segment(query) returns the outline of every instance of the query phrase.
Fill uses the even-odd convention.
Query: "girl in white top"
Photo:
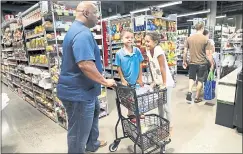
[[[172,77],[165,54],[160,45],[159,44],[160,40],[160,36],[158,33],[154,32],[149,32],[151,33],[147,33],[145,38],[145,42],[147,49],[147,55],[149,60],[151,73],[152,73],[153,83],[154,81],[153,85],[157,85],[161,88],[167,88],[167,103],[164,105],[158,107],[159,109],[159,115],[163,117],[167,116],[166,117],[170,122],[170,130],[172,129],[171,118],[171,101],[172,89],[175,83]]]

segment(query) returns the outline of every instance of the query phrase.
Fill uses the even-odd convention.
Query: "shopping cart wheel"
[[[120,143],[120,140],[115,140],[111,145],[110,143],[109,150],[110,152],[114,152],[117,151],[119,143]]]

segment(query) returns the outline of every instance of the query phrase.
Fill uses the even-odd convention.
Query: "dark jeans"
[[[86,101],[72,102],[62,101],[67,113],[68,119],[68,132],[67,136],[68,144],[68,153],[85,153],[86,150],[89,151],[93,152],[97,150],[100,146],[100,142],[97,140],[99,136],[98,121],[99,120],[100,104],[97,97],[95,99],[90,101]]]

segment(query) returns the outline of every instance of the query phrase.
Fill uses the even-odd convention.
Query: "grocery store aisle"
[[[215,124],[215,113],[216,105],[212,106],[204,105],[205,102],[198,104],[188,104],[185,100],[185,95],[187,91],[188,83],[186,75],[178,75],[177,80],[177,85],[173,92],[172,104],[174,127],[172,137],[172,142],[167,147],[167,152],[170,153],[196,153],[200,152],[217,153],[242,153],[242,135],[237,133],[235,130],[220,126]],[[65,130],[30,105],[19,98],[14,94],[6,89],[6,86],[2,86],[4,91],[7,91],[10,101],[8,106],[4,110],[2,114],[3,118],[2,129],[8,127],[8,131],[4,131],[2,143],[2,152],[31,153],[41,152],[58,153],[63,153],[67,151],[66,142],[66,130]],[[112,143],[115,138],[114,129],[117,118],[116,106],[114,101],[115,93],[111,90],[108,94],[110,115],[101,119],[100,122],[100,138],[108,140],[108,144]],[[133,144],[129,139],[126,139],[121,141],[117,151],[119,153],[125,153],[130,152]],[[108,146],[97,151],[100,153],[109,153]],[[121,128],[119,128],[120,132],[121,135]]]
[[[2,153],[35,153],[46,152],[50,153],[57,152],[65,152],[66,148],[65,143],[66,131],[32,106],[20,98],[14,93],[9,90],[3,83],[2,85],[2,92],[7,93],[10,100],[7,105],[2,112]]]

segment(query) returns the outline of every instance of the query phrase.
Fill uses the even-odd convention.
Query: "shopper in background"
[[[99,120],[100,104],[97,97],[101,92],[101,84],[105,86],[110,87],[115,85],[115,81],[111,79],[105,79],[102,75],[102,66],[100,56],[100,50],[90,30],[90,28],[94,27],[98,21],[99,14],[96,6],[91,2],[85,1],[78,4],[76,11],[76,18],[66,35],[63,44],[63,51],[61,71],[57,88],[57,94],[64,106],[66,110],[68,118],[68,132],[67,136],[68,144],[68,153],[86,153],[86,151],[95,152],[98,148],[107,145],[106,141],[98,141],[99,134],[98,121]]]
[[[151,33],[147,33],[145,38],[145,42],[147,49],[147,55],[149,60],[149,64],[152,75],[153,83],[152,85],[156,85],[160,87],[161,88],[167,88],[167,104],[161,104],[163,105],[158,107],[160,116],[164,117],[164,116],[166,112],[166,117],[170,122],[170,130],[172,130],[171,115],[171,103],[172,89],[175,83],[173,79],[172,75],[169,69],[168,63],[164,52],[160,45],[159,46],[161,36],[156,32],[149,32]]]
[[[208,30],[204,30],[203,35],[207,37],[208,38],[208,42],[209,42],[211,46],[211,50],[209,51],[211,51],[210,56],[212,54],[213,57],[214,69],[217,69],[218,64],[219,60],[217,57],[218,57],[216,52],[215,51],[215,44],[214,40],[210,39],[209,38],[209,31]]]
[[[124,28],[122,32],[121,33],[121,38],[124,45],[123,48],[122,48],[116,53],[115,64],[118,68],[118,73],[120,77],[122,84],[126,86],[134,86],[138,83],[141,86],[143,86],[142,75],[142,65],[143,57],[140,50],[136,47],[133,47],[134,39],[134,35],[131,29],[129,28]],[[135,117],[134,113],[129,110],[128,111],[128,117],[132,119],[134,123],[136,117]]]
[[[203,23],[199,23],[195,25],[197,32],[186,39],[185,43],[183,59],[183,66],[186,70],[187,65],[186,61],[188,48],[190,53],[189,74],[189,91],[187,94],[186,100],[191,101],[192,101],[192,88],[196,79],[197,79],[198,82],[197,87],[196,97],[194,102],[197,103],[201,102],[202,100],[200,97],[200,93],[204,82],[206,81],[208,74],[208,63],[210,63],[210,69],[213,69],[213,60],[212,56],[210,52],[211,48],[210,44],[208,43],[208,39],[207,37],[203,35],[204,29],[204,25]]]

